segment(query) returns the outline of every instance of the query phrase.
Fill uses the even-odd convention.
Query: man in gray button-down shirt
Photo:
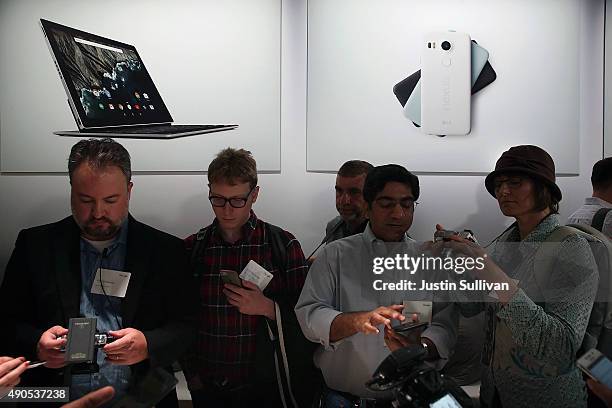
[[[584,204],[572,214],[568,217],[568,224],[583,224],[592,225],[599,230],[612,239],[612,211],[607,211],[603,216],[600,225],[596,226],[595,215],[602,209],[612,209],[612,156],[599,161],[593,166],[591,180],[593,190],[592,197],[587,197]]]
[[[342,398],[351,403],[360,398],[369,397],[387,399],[390,395],[373,393],[364,385],[379,364],[390,352],[380,327],[384,325],[388,336],[392,320],[404,320],[401,303],[406,297],[406,293],[401,291],[372,291],[372,258],[389,254],[390,245],[409,246],[414,244],[407,233],[412,223],[414,210],[419,193],[418,178],[399,165],[387,165],[374,168],[367,176],[364,188],[364,197],[367,203],[370,222],[363,233],[335,241],[326,246],[312,265],[295,309],[299,322],[306,337],[321,344],[314,357],[316,365],[322,370],[328,390],[324,395],[324,407],[339,406],[338,398]],[[432,324],[415,339],[427,346],[430,360],[440,367],[450,355],[455,342],[458,313],[452,305],[434,304]],[[427,293],[422,293],[422,300],[431,300]],[[410,292],[410,299],[415,301],[416,292]]]

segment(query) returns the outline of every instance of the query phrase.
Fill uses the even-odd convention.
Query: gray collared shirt
[[[382,397],[366,388],[365,383],[371,376],[380,363],[390,353],[385,344],[383,329],[376,335],[359,333],[331,344],[329,338],[331,324],[335,317],[344,312],[370,311],[380,306],[400,304],[409,297],[403,291],[371,291],[372,283],[375,278],[372,271],[372,257],[390,256],[392,252],[397,254],[397,247],[376,238],[368,225],[363,233],[351,236],[328,244],[314,262],[310,270],[295,309],[298,320],[305,335],[310,340],[321,344],[314,356],[315,364],[322,370],[327,386],[333,389],[364,397]],[[432,325],[421,335],[430,339],[435,344],[442,359],[439,365],[443,365],[455,344],[458,313],[454,306],[434,303]],[[414,296],[420,296],[422,300],[433,300],[432,293],[410,291],[409,300],[417,300]],[[406,234],[401,245],[410,246],[416,244]]]
[[[568,224],[584,224],[591,225],[595,213],[602,208],[612,208],[612,204],[602,199],[595,197],[587,197],[584,204],[571,215],[567,220]],[[612,211],[609,211],[606,215],[602,229],[602,232],[607,236],[612,238]]]

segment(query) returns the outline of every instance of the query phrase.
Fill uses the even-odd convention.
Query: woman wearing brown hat
[[[554,163],[551,157],[538,146],[513,146],[499,158],[494,171],[485,178],[486,189],[497,199],[502,214],[517,220],[494,241],[487,255],[484,269],[478,273],[478,279],[505,284],[509,290],[496,291],[490,301],[478,305],[487,311],[488,319],[487,337],[483,353],[483,361],[486,365],[481,386],[481,407],[586,407],[586,393],[585,384],[575,362],[587,325],[597,288],[598,275],[594,258],[586,240],[578,235],[571,235],[556,243],[542,243],[560,225],[557,213],[561,192],[555,181]],[[555,260],[551,271],[535,273],[535,257],[542,245],[554,245]],[[475,244],[455,237],[452,246],[472,256],[484,256],[485,250]],[[467,315],[474,313],[473,305],[463,304],[462,311]]]

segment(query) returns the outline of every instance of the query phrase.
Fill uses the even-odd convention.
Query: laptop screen
[[[67,91],[77,112],[83,127],[104,127],[172,122],[172,118],[136,50],[133,46],[91,34],[42,19],[41,24]]]

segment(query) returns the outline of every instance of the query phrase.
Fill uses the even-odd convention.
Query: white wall
[[[255,209],[259,216],[282,226],[295,233],[303,245],[305,252],[310,252],[321,238],[326,221],[335,215],[333,184],[335,178],[334,174],[306,173],[306,0],[283,0],[282,48],[281,161],[281,174],[262,174],[260,178],[261,194]],[[604,1],[586,2],[592,5],[583,9],[582,29],[581,64],[580,177],[560,177],[559,183],[564,195],[560,213],[564,218],[591,193],[589,180],[592,163],[601,158],[603,138],[603,63]],[[487,241],[497,235],[509,220],[501,216],[495,202],[484,189],[483,176],[456,175],[426,175],[420,175],[422,194],[411,232],[417,239],[427,239],[431,236],[435,223],[439,222],[450,228],[472,227],[481,241]],[[137,174],[134,179],[135,184],[130,210],[140,220],[183,237],[212,221],[210,206],[206,200],[204,174]],[[66,174],[1,174],[0,179],[0,270],[4,269],[18,232],[22,228],[57,220],[69,214],[68,185]],[[432,157],[432,160],[462,160],[452,157]]]
[[[338,168],[345,160],[366,155],[376,164],[392,162],[408,166],[417,171],[442,172],[488,173],[501,153],[513,145],[535,144],[547,150],[555,160],[557,173],[578,174],[579,130],[579,90],[581,6],[587,9],[601,9],[602,1],[558,0],[520,1],[514,0],[435,0],[309,0],[308,83],[308,169],[330,171]],[[422,128],[416,128],[405,115],[391,89],[394,85],[420,68],[426,33],[450,29],[468,34],[489,52],[488,60],[498,76],[494,82],[471,98],[471,131],[466,135],[450,135],[443,138],[425,134]],[[463,160],[430,160],[436,156],[449,157],[460,156]],[[325,149],[345,152],[339,155],[322,154]],[[369,137],[374,131],[379,134],[375,140]]]

